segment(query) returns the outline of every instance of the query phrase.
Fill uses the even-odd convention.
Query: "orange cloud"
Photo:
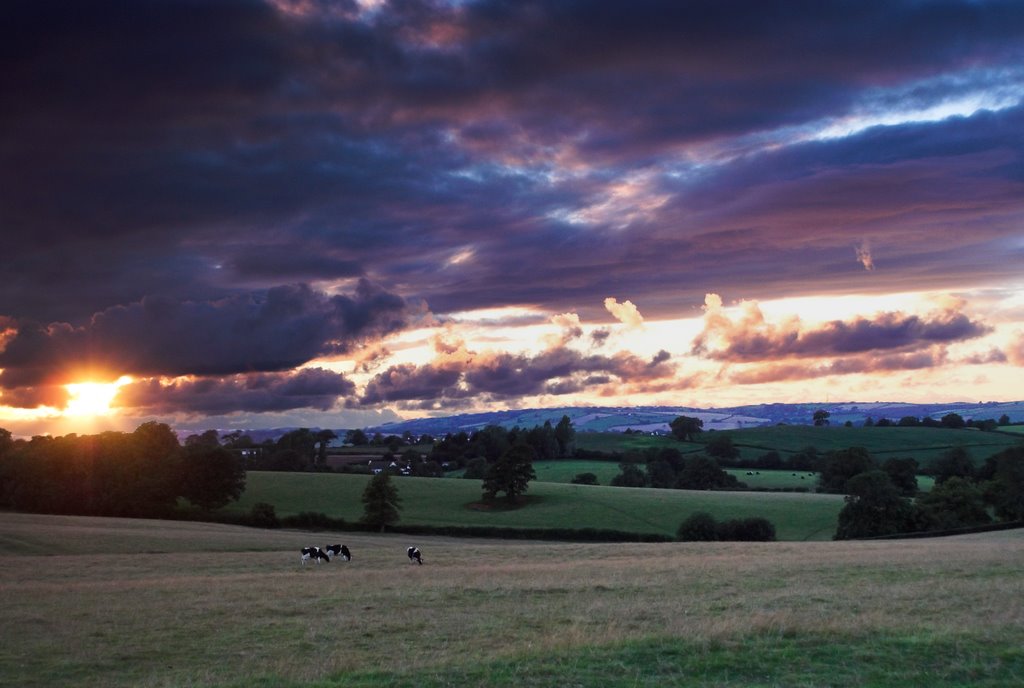
[[[644,320],[637,308],[631,301],[627,300],[620,304],[614,297],[607,297],[604,301],[605,308],[617,319],[629,328],[637,328],[643,325]]]
[[[692,353],[709,359],[732,362],[748,362],[847,356],[872,352],[909,352],[937,345],[972,339],[991,332],[990,328],[951,308],[934,312],[925,317],[897,312],[879,313],[870,318],[858,317],[848,321],[834,320],[809,329],[797,318],[790,318],[777,323],[768,322],[755,302],[742,303],[739,316],[731,316],[725,312],[717,295],[709,294],[706,298],[704,330],[693,341]]]

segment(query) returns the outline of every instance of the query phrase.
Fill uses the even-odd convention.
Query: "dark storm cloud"
[[[1019,211],[1020,149],[1013,123],[907,127],[884,141],[850,140],[849,151],[864,150],[860,162],[836,147],[724,165],[697,187],[662,176],[660,190],[676,200],[621,238],[602,225],[578,228],[552,219],[554,211],[579,209],[607,194],[604,185],[633,169],[662,169],[677,146],[751,135],[847,114],[854,103],[885,106],[886,88],[898,86],[902,104],[935,105],[996,73],[1018,82],[1024,7],[1012,2],[763,3],[759,2],[566,2],[390,3],[365,16],[352,4],[288,3],[289,13],[257,1],[58,4],[16,1],[5,15],[0,199],[7,239],[0,313],[81,324],[96,312],[158,294],[182,298],[216,298],[280,282],[367,275],[426,299],[437,310],[529,302],[565,307],[599,302],[614,279],[638,302],[645,293],[672,298],[663,287],[699,300],[697,279],[671,264],[701,262],[711,280],[740,279],[756,267],[750,256],[772,259],[756,283],[778,290],[798,276],[821,287],[848,249],[796,234],[797,245],[774,229],[789,222],[845,232],[873,187],[888,189],[894,213],[928,195],[962,202],[962,225],[982,215],[977,166],[965,177],[955,159],[1002,147],[1006,160],[989,163],[984,182],[994,182],[1005,211]],[[930,165],[943,155],[946,173],[901,186],[904,160]],[[474,260],[438,276],[437,266],[468,245],[476,249]],[[550,182],[562,159],[585,168],[571,179]],[[730,230],[747,233],[753,248],[719,246]],[[524,260],[558,279],[520,280]],[[822,199],[816,216],[807,216],[807,197],[845,201],[831,211]],[[669,266],[660,285],[649,265],[658,258]],[[898,244],[902,226],[915,226],[912,216],[887,228]],[[957,254],[935,256],[956,265]]]
[[[220,376],[285,370],[347,347],[353,338],[399,327],[400,298],[425,301],[434,313],[521,304],[605,318],[604,298],[632,299],[648,316],[691,315],[709,289],[763,298],[788,294],[931,288],[998,282],[1018,273],[1022,248],[1007,244],[1024,215],[1024,110],[1019,105],[967,117],[870,129],[830,140],[809,140],[824,124],[895,107],[928,108],[990,88],[1012,102],[1024,89],[1024,4],[1009,1],[865,2],[543,2],[527,0],[454,3],[402,0],[365,13],[353,2],[213,0],[66,3],[43,0],[8,2],[0,34],[0,318],[14,318],[18,331],[0,354],[3,386],[36,387],[71,368],[96,367],[139,374]],[[433,388],[454,404],[465,395],[561,393],[596,377],[635,378],[649,362],[548,353],[525,360],[496,357],[459,372],[458,384],[445,382],[446,369],[401,369],[370,384],[367,399],[413,399]],[[342,282],[369,279],[387,291],[351,299],[283,285]],[[870,239],[876,270],[866,273],[854,250]]]
[[[130,413],[209,415],[220,415],[238,412],[274,412],[307,408],[327,411],[355,391],[355,385],[340,374],[317,368],[311,368],[292,373],[261,373],[221,378],[178,379],[165,384],[153,379],[129,384],[120,388],[114,403]]]
[[[87,326],[75,327],[65,323],[42,326],[22,325],[0,354],[0,386],[7,388],[35,385],[45,381],[68,382],[70,376],[94,373],[112,380],[125,373],[140,376],[218,375],[289,370],[323,354],[344,352],[363,337],[376,337],[404,326],[404,300],[363,281],[353,296],[328,295],[303,285],[276,287],[267,291],[209,302],[179,301],[166,298],[147,298],[138,303],[112,308],[95,315]]]
[[[421,366],[407,364],[394,366],[374,377],[367,385],[360,403],[370,405],[393,401],[478,398],[504,399],[541,394],[559,395],[583,391],[612,381],[640,385],[655,380],[670,378],[675,372],[675,366],[669,363],[670,355],[662,350],[648,361],[626,352],[619,352],[611,356],[588,355],[560,346],[533,355],[492,352],[448,358],[442,356],[437,361]]]

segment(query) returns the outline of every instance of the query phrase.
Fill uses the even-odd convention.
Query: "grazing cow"
[[[330,563],[330,556],[323,550],[319,547],[314,546],[302,548],[300,561],[303,566],[307,560],[312,559],[318,564],[322,560]]]
[[[344,561],[351,561],[352,556],[350,551],[345,544],[335,544],[325,548],[325,550],[329,556],[336,556],[340,554]]]
[[[421,565],[423,564],[422,557],[420,550],[417,547],[411,546],[407,548],[407,553],[410,563],[414,561]]]

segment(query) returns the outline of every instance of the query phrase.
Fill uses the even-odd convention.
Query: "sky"
[[[769,402],[1009,401],[1024,395],[1024,4],[1014,0],[748,1],[274,0],[90,1],[11,0],[0,29],[0,424],[18,436],[133,428],[149,419],[194,428],[360,427],[402,418],[498,409],[582,405],[686,405],[706,408]]]

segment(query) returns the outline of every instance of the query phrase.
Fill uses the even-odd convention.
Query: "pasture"
[[[410,566],[404,553],[408,538],[384,535],[267,531],[211,524],[0,513],[0,687],[204,688],[327,688],[345,686],[737,686],[928,687],[1021,685],[1024,668],[1024,531],[1007,531],[935,540],[781,543],[562,544],[417,538],[426,565]],[[300,546],[345,541],[354,552],[353,562],[299,566]]]
[[[761,516],[774,523],[779,540],[827,540],[833,536],[844,497],[840,495],[740,492],[718,492],[575,485],[535,481],[530,484],[523,507],[513,509],[499,508],[481,508],[481,483],[477,480],[393,477],[401,499],[401,524],[445,526],[485,526],[535,528],[599,528],[674,536],[680,523],[695,511],[707,511],[720,520]],[[278,516],[314,511],[353,522],[362,518],[361,495],[370,476],[326,473],[289,473],[249,471],[246,490],[239,501],[224,508],[229,512],[248,512],[258,501],[274,504]]]
[[[1006,426],[999,432],[982,432],[977,430],[915,427],[818,427],[803,425],[782,425],[700,433],[697,441],[681,442],[671,437],[636,434],[624,435],[617,433],[577,433],[577,445],[582,449],[610,452],[640,451],[649,448],[673,447],[684,453],[703,451],[704,444],[719,433],[729,435],[744,460],[752,460],[769,451],[775,450],[785,457],[812,445],[821,453],[857,446],[865,447],[879,463],[888,458],[915,458],[923,469],[948,450],[962,446],[970,453],[976,465],[997,452],[1020,443],[1021,436],[1011,431],[1018,426]]]
[[[619,464],[615,462],[578,460],[558,460],[554,461],[538,461],[533,463],[538,482],[571,483],[574,477],[581,473],[593,473],[598,479],[600,485],[609,485],[614,477],[620,473]],[[817,488],[818,474],[807,471],[771,470],[764,469],[751,470],[739,469],[725,469],[752,490],[795,490],[800,488],[812,492]]]

